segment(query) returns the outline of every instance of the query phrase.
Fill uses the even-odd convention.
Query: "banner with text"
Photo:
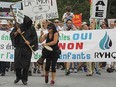
[[[62,54],[60,55],[59,62],[97,62],[112,61],[116,61],[116,43],[115,34],[116,30],[114,29],[105,29],[103,30],[92,30],[74,31],[60,31],[59,44],[60,49],[62,50]],[[0,32],[0,61],[13,61],[14,59],[14,54],[13,50],[14,48],[11,44],[10,35],[9,37],[9,32],[1,31]],[[38,60],[39,59],[41,55],[42,46],[39,42],[38,44],[39,50],[38,50],[34,53],[37,55],[33,55],[32,58],[32,62],[34,62]],[[38,39],[40,34],[37,30],[38,35]]]
[[[23,10],[21,10],[23,14],[28,16],[34,21],[35,20],[50,19],[58,18],[58,13],[56,0],[22,0],[23,6]]]

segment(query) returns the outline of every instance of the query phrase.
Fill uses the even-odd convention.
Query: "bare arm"
[[[62,19],[63,22],[66,17],[64,12]]]
[[[39,42],[41,43],[46,39],[47,35],[48,34],[43,35],[43,31],[41,31],[41,36],[40,34]]]
[[[65,18],[62,18],[62,20],[63,22]]]
[[[53,41],[52,41],[48,43],[43,44],[45,45],[51,46],[57,43],[59,36],[57,32],[56,34],[55,32]]]

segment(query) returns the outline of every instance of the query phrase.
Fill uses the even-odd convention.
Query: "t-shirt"
[[[60,26],[56,26],[57,31],[61,31],[61,30]]]
[[[65,13],[63,14],[63,18],[65,18],[64,21],[65,24],[68,19],[71,19],[72,20],[73,17],[75,15],[73,13],[70,13],[70,15],[67,14],[67,13]],[[66,18],[65,18],[66,17]]]

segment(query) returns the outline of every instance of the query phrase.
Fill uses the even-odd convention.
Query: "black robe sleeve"
[[[27,40],[29,41],[31,46],[33,46],[33,50],[35,51],[38,50],[38,39],[36,31],[34,27],[32,25],[31,30],[31,37]]]
[[[16,47],[16,41],[14,35],[15,31],[16,33],[16,28],[15,28],[11,31],[10,35],[11,41],[13,46]]]

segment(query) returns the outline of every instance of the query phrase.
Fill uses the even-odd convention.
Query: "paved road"
[[[71,75],[67,76],[64,75],[64,71],[58,70],[57,71],[57,76],[55,85],[52,87],[116,87],[116,72],[110,73],[108,73],[104,70],[102,70],[102,75],[98,75],[94,74],[93,76],[89,77],[86,76],[86,73],[81,71],[77,73],[72,73]],[[13,84],[15,77],[14,73],[10,71],[11,72],[7,72],[6,75],[7,76],[0,76],[0,87],[25,87],[27,86],[23,85],[21,81],[17,84],[18,85]],[[29,76],[28,87],[50,87],[50,84],[45,84],[44,81],[44,77],[40,77],[42,76],[39,74],[33,74],[33,76]]]

